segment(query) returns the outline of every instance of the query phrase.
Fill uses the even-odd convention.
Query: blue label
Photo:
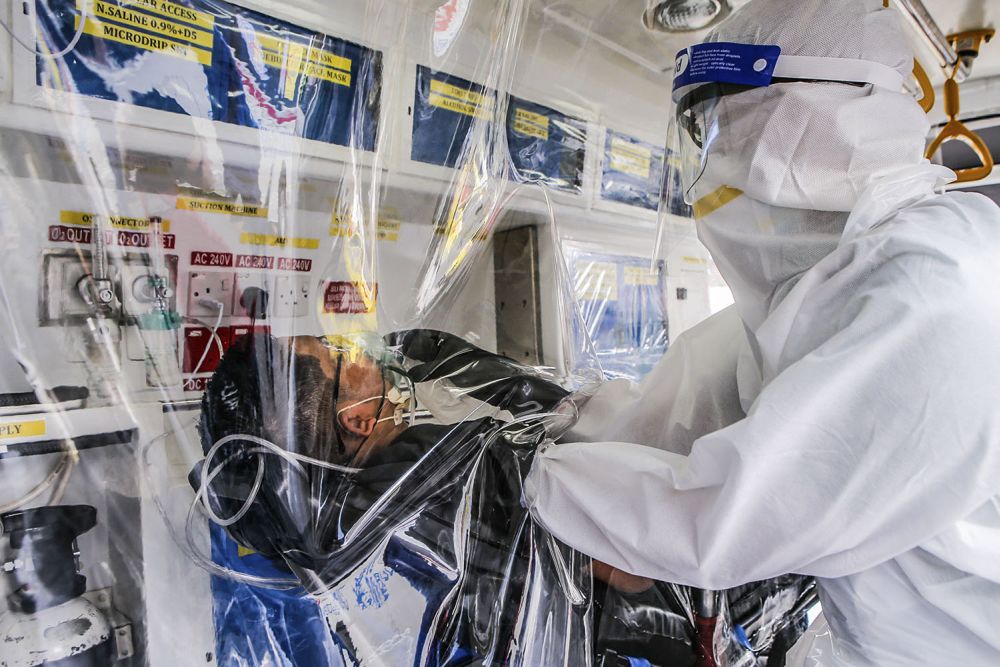
[[[637,381],[650,371],[668,349],[668,330],[665,289],[666,281],[664,265],[659,262],[651,274],[649,258],[620,256],[589,251],[569,244],[564,249],[574,285],[587,336],[592,341],[603,371],[610,378],[625,378]]]
[[[513,168],[512,178],[520,182],[531,182],[571,192],[580,192],[582,188],[586,141],[586,122],[553,109],[513,96],[508,96],[507,141]],[[491,121],[500,94],[479,84],[422,66],[417,66],[413,116],[411,160],[452,168],[460,163],[463,153],[471,148],[466,144],[475,117]]]
[[[607,134],[602,165],[601,198],[656,211],[660,201],[666,150],[610,129]]]
[[[548,187],[578,193],[582,190],[586,140],[586,123],[549,107],[510,95],[507,118],[507,141],[514,170],[513,178],[519,182],[539,183]]]
[[[707,83],[725,83],[763,87],[770,85],[781,50],[780,46],[770,45],[753,45],[720,42],[714,43],[696,44],[678,53],[675,65],[675,73],[673,87],[674,92],[693,85]]]
[[[35,79],[39,86],[122,103],[372,151],[376,143],[381,84],[381,52],[308,29],[220,0],[174,0],[166,2],[123,0],[101,0],[92,2],[76,48],[59,60],[38,56]],[[39,52],[62,50],[76,34],[83,4],[74,0],[36,0]]]

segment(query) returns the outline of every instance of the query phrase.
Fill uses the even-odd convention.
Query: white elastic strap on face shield
[[[895,91],[902,91],[906,80],[897,70],[884,64],[866,60],[811,56],[789,56],[783,55],[778,58],[773,76],[777,79],[800,79],[847,83],[868,84]]]
[[[805,56],[779,55],[774,65],[774,71],[767,83],[754,83],[749,85],[763,87],[779,83],[786,79],[853,84],[866,84],[900,93],[905,89],[906,79],[896,69],[875,61],[845,58]],[[713,83],[734,83],[728,70],[720,69],[714,77],[710,75],[693,84],[675,87],[672,93],[672,100],[678,104],[687,94],[701,86]],[[675,82],[684,74],[678,74],[675,78]]]

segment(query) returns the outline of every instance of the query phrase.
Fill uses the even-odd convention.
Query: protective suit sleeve
[[[728,307],[679,336],[664,356],[641,383],[618,379],[602,384],[580,411],[580,418],[562,439],[567,442],[598,442],[612,440],[640,443],[680,454],[690,454],[692,445],[699,436],[721,429],[744,417],[737,382],[737,365],[740,354],[748,346],[744,327],[734,307]],[[649,409],[654,403],[659,409]]]
[[[867,569],[923,543],[987,502],[1000,491],[1000,421],[996,408],[996,380],[1000,375],[1000,359],[991,351],[1000,335],[1000,312],[982,308],[998,282],[987,266],[956,266],[947,253],[924,246],[900,259],[875,266],[861,260],[866,275],[851,278],[857,290],[848,301],[839,296],[840,311],[830,311],[833,296],[822,290],[844,291],[841,284],[818,281],[785,300],[799,315],[792,319],[785,345],[808,345],[811,352],[771,350],[769,358],[796,355],[765,387],[745,419],[697,440],[688,458],[637,444],[612,443],[555,445],[540,454],[526,483],[526,498],[536,519],[567,544],[629,573],[710,589],[722,589],[791,572],[824,577],[845,576]]]

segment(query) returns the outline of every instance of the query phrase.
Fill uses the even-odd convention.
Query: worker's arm
[[[738,361],[741,354],[748,353],[745,329],[735,309],[730,307],[714,315],[681,335],[671,343],[670,349],[641,383],[620,379],[604,383],[586,402],[579,419],[562,438],[565,442],[600,442],[609,440],[639,443],[686,455],[698,437],[729,425],[744,417],[737,378]],[[660,409],[650,410],[649,405],[656,405]]]
[[[998,404],[1000,313],[974,305],[986,296],[961,283],[936,286],[933,294],[916,299],[900,287],[925,279],[927,259],[919,256],[911,262],[884,268],[866,281],[840,311],[812,312],[803,306],[802,316],[840,320],[820,338],[818,320],[806,323],[795,340],[808,339],[812,351],[791,362],[767,384],[745,419],[696,441],[689,457],[631,443],[557,444],[539,454],[525,487],[534,516],[562,541],[594,557],[633,574],[711,589],[721,589],[790,572],[835,578],[869,568],[921,544],[986,503],[1000,491],[1000,412]]]

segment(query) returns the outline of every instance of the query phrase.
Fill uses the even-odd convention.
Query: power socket
[[[279,275],[275,282],[272,313],[274,317],[296,318],[308,315],[310,308],[310,280],[307,276],[287,275]]]
[[[232,273],[214,272],[193,272],[189,274],[188,291],[187,316],[202,318],[216,318],[220,316],[219,309],[211,303],[202,303],[206,301],[212,301],[221,302],[222,307],[221,317],[225,317],[233,313],[234,277]]]
[[[234,315],[259,320],[266,319],[273,311],[273,298],[275,287],[275,278],[261,271],[247,271],[237,273],[233,311]]]

